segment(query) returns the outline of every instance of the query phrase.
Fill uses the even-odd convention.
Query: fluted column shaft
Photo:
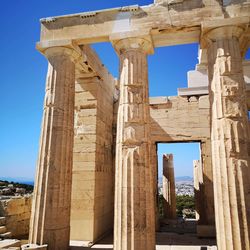
[[[247,143],[249,136],[247,117],[247,112],[245,90],[245,84],[243,76],[242,63],[242,58],[240,52],[239,39],[242,29],[232,26],[213,29],[207,34],[208,46],[208,61],[209,83],[209,90],[211,110],[211,131],[212,153],[214,184],[216,227],[218,250],[246,250],[250,248],[249,242],[250,196],[249,182],[250,178],[249,163],[249,157],[247,147]]]
[[[164,217],[168,219],[175,219],[176,217],[176,203],[175,184],[174,168],[173,163],[173,155],[171,154],[164,154],[163,157],[163,199],[163,207]]]
[[[160,226],[159,221],[159,207],[158,196],[159,198],[158,189],[158,163],[157,146],[158,145],[154,142],[151,143],[150,158],[150,166],[152,167],[153,175],[153,180],[155,203],[155,230],[158,231]]]
[[[200,160],[195,160],[193,161],[194,177],[194,186],[195,200],[196,216],[196,220],[198,220],[198,223],[201,224],[205,224],[204,222],[204,218],[206,218],[206,215],[205,204],[203,200],[204,198],[204,188],[203,175],[203,171],[202,166]]]
[[[150,160],[149,156],[150,152],[149,113],[148,80],[147,63],[147,57],[146,52],[143,47],[143,43],[148,42],[141,39],[123,39],[114,45],[120,57],[120,96],[118,114],[116,150],[116,169],[115,192],[115,211],[114,234],[114,250],[151,250],[155,249],[155,220],[154,203],[155,199],[154,194],[153,177],[153,170],[150,166]]]
[[[48,249],[55,250],[65,250],[69,248],[70,216],[71,187],[72,179],[72,160],[73,150],[74,110],[75,76],[75,66],[72,61],[70,49],[62,48],[49,48],[45,53],[49,62],[47,77],[42,126],[40,144],[39,156],[38,160],[31,220],[30,229],[30,243],[39,245],[48,244]]]
[[[209,137],[209,140],[202,141],[200,145],[201,153],[201,158],[199,161],[200,173],[202,173],[202,178],[200,178],[199,191],[199,195],[198,200],[200,196],[202,200],[202,206],[201,203],[199,204],[200,210],[200,216],[198,224],[215,226],[215,222],[214,201],[213,178],[213,169],[212,165],[211,148],[211,141]]]

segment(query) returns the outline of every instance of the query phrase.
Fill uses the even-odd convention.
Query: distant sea
[[[24,177],[22,178],[15,177],[17,178],[11,177],[0,177],[0,180],[5,180],[10,182],[12,181],[17,183],[26,184],[34,186],[34,180],[29,179]],[[193,178],[189,176],[177,176],[176,178],[175,176],[175,181],[178,182],[189,181],[193,181]],[[158,181],[161,183],[162,183],[162,177],[159,177]]]
[[[177,176],[175,179],[175,181],[193,181],[193,178],[189,176]]]
[[[0,180],[5,181],[13,182],[22,184],[26,184],[34,186],[34,180],[23,177],[0,177]]]

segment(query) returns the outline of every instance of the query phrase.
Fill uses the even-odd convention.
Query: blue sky
[[[193,160],[199,160],[200,158],[200,143],[195,142],[197,143],[191,142],[193,143],[158,143],[158,177],[162,177],[163,173],[162,172],[163,162],[162,164],[163,154],[173,154],[173,159],[175,176],[188,176],[192,177],[193,175]]]
[[[68,14],[100,9],[131,5],[135,4],[144,5],[150,4],[154,0],[113,0],[107,1],[99,0],[59,0],[1,0],[1,18],[0,27],[1,35],[0,44],[1,60],[0,64],[1,76],[0,109],[0,176],[22,177],[33,178],[35,172],[35,168],[38,150],[44,91],[46,73],[47,69],[47,62],[45,58],[35,50],[35,44],[39,39],[40,28],[39,19],[44,17]],[[176,95],[177,87],[186,87],[186,72],[194,68],[197,61],[198,44],[189,45],[161,48],[156,49],[154,55],[149,57],[149,70],[150,96],[164,96]],[[104,63],[114,76],[118,77],[118,59],[112,47],[109,43],[93,45],[94,46]],[[182,160],[176,165],[176,169],[183,169],[184,164],[187,160],[186,157],[180,157]],[[190,147],[184,151],[189,152],[190,159],[196,159],[197,155],[192,153],[195,151]],[[192,175],[192,170],[191,165],[187,167],[191,169],[180,175]],[[183,151],[179,148],[179,152]]]

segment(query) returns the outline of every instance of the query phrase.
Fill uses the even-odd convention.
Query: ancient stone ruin
[[[5,181],[0,180],[0,249],[3,249],[13,247],[20,247],[22,242],[19,240],[11,240],[14,239],[27,239],[29,234],[29,227],[31,214],[32,196],[32,192],[33,188],[31,185],[21,184]]]
[[[200,142],[202,171],[197,169],[197,176],[202,174],[202,188],[199,193],[203,208],[199,215],[201,235],[216,227],[217,246],[219,250],[249,250],[250,218],[250,173],[249,164],[250,148],[248,112],[250,108],[250,63],[243,60],[250,43],[250,1],[180,0],[156,1],[148,6],[133,6],[41,19],[41,38],[36,47],[49,61],[39,155],[29,237],[29,249],[42,247],[52,250],[67,250],[71,240],[94,242],[108,232],[114,230],[114,250],[155,250],[155,230],[158,218],[156,197],[157,187],[157,142],[172,142],[195,141]],[[188,88],[179,90],[179,96],[149,98],[148,85],[147,54],[154,54],[154,47],[200,42],[199,63],[194,71],[189,72]],[[120,76],[118,81],[109,73],[96,54],[89,45],[98,42],[111,42],[120,60]],[[197,178],[198,187],[201,179]]]

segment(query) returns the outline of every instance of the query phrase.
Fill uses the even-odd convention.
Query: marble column
[[[71,49],[58,47],[46,49],[45,54],[49,62],[47,77],[42,126],[41,132],[40,147],[38,160],[32,211],[30,227],[30,236],[29,240],[30,244],[35,244],[39,245],[48,244],[48,249],[53,250],[66,250],[69,246],[70,222],[70,212],[71,194],[72,172],[73,140],[74,124],[74,105],[75,83],[75,65],[73,61]]]
[[[147,55],[148,49],[151,45],[150,41],[143,38],[128,38],[114,41],[113,44],[120,58],[120,94],[118,114],[116,150],[116,169],[115,192],[115,211],[114,234],[114,250],[151,250],[155,249],[155,218],[154,173],[154,169],[150,165],[150,124],[149,105],[148,82]]]
[[[163,205],[163,209],[164,217],[168,219],[176,219],[176,202],[175,183],[174,169],[173,160],[173,155],[171,154],[164,154],[163,157]]]
[[[154,192],[155,202],[155,231],[158,231],[159,229],[159,212],[158,199],[159,195],[158,190],[158,162],[157,149],[157,145],[155,142],[151,142],[150,147],[150,165],[153,169]]]
[[[157,144],[154,142],[151,143],[150,158],[150,165],[153,169],[154,192],[155,200],[155,230],[158,231],[159,231],[160,227],[160,223],[159,218],[160,218],[159,209],[159,201],[158,182],[158,163]]]
[[[202,186],[201,184],[199,188],[200,188],[199,193],[201,194],[202,198],[202,207],[203,211],[200,214],[202,213],[202,216],[200,218],[199,224],[212,225],[215,229],[215,219],[214,204],[214,200],[213,179],[212,159],[211,154],[211,140],[209,139],[207,140],[201,141],[200,146],[201,153],[201,157],[200,161],[202,174]]]
[[[193,163],[194,181],[194,186],[195,200],[196,218],[197,222],[202,224],[202,222],[204,218],[206,212],[204,208],[204,201],[203,203],[204,195],[203,197],[204,193],[203,186],[204,186],[203,179],[203,173],[202,166],[200,160],[194,160]]]
[[[215,204],[215,208],[217,239],[218,250],[250,250],[249,232],[250,226],[249,222],[250,216],[250,190],[249,185],[250,176],[248,146],[247,146],[249,135],[247,116],[245,82],[243,77],[242,60],[240,49],[239,39],[243,31],[242,28],[234,26],[224,26],[226,27],[216,28],[204,35],[207,43],[208,55],[209,90],[211,110],[211,132],[212,154]]]

